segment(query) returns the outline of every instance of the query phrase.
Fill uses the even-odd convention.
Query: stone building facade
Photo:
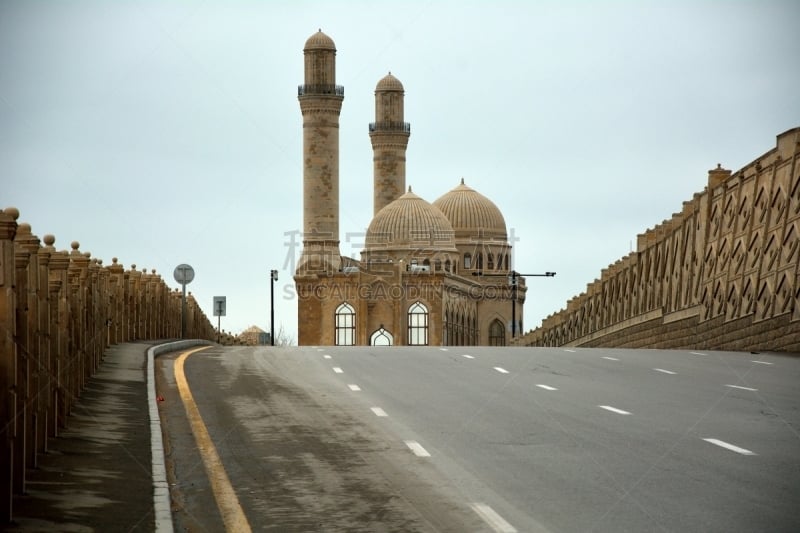
[[[339,254],[338,206],[339,202],[338,121],[345,90],[335,82],[335,44],[321,30],[309,38],[304,47],[305,83],[297,88],[303,120],[303,249],[295,274],[298,302],[298,344],[308,345],[505,345],[508,341],[512,315],[516,318],[515,329],[521,331],[526,288],[522,277],[513,288],[509,279],[511,256],[505,221],[495,203],[463,183],[430,204],[406,186],[406,149],[410,136],[410,124],[404,120],[404,89],[402,83],[390,73],[379,81],[375,90],[375,122],[368,125],[373,152],[374,210],[360,261]]]
[[[566,308],[546,318],[539,327],[523,336],[518,343],[529,346],[629,347],[789,351],[800,352],[800,153],[800,128],[794,128],[777,136],[777,146],[736,172],[719,167],[708,172],[708,187],[683,204],[682,210],[670,219],[638,236],[637,249],[602,271],[601,277],[588,285],[586,291],[568,302]]]

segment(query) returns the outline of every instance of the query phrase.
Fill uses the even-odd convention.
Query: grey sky
[[[557,271],[556,279],[530,279],[525,315],[526,331],[560,308],[612,263],[635,247],[637,234],[669,217],[706,184],[706,171],[719,163],[734,171],[773,147],[776,134],[800,124],[800,2],[681,2],[28,2],[6,1],[0,4],[0,208],[15,205],[38,236],[55,233],[57,249],[68,248],[72,239],[108,264],[115,255],[127,267],[156,268],[174,288],[172,269],[182,261],[193,265],[197,275],[190,287],[210,317],[213,295],[227,295],[228,306],[222,327],[235,333],[253,324],[268,329],[270,268],[281,271],[276,288],[276,322],[296,336],[296,312],[289,236],[302,228],[301,118],[295,89],[303,80],[303,43],[321,27],[337,44],[337,82],[345,87],[340,136],[341,252],[358,257],[372,213],[372,154],[366,125],[374,119],[374,86],[390,70],[406,86],[405,112],[412,129],[407,155],[407,184],[431,202],[464,180],[499,206],[514,237],[515,269],[524,273]]]

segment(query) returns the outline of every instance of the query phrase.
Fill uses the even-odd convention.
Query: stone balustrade
[[[543,320],[541,326],[521,337],[517,344],[529,346],[559,346],[704,349],[800,352],[800,127],[778,134],[776,147],[735,173],[720,166],[709,171],[706,188],[684,203],[681,212],[638,236],[636,250],[602,271],[600,277],[587,285],[586,291],[568,301],[567,307]]]
[[[91,376],[96,372],[108,347],[116,343],[177,338],[181,336],[181,292],[170,289],[155,271],[137,270],[134,264],[128,271],[114,258],[109,266],[80,249],[79,242],[71,242],[71,251],[55,250],[55,237],[46,234],[40,241],[28,224],[18,223],[19,211],[13,207],[0,211],[0,425],[0,523],[8,523],[12,517],[12,494],[25,492],[26,468],[36,468],[38,454],[47,451],[48,439],[66,427],[71,409]],[[186,338],[217,339],[214,327],[191,295],[187,297]]]

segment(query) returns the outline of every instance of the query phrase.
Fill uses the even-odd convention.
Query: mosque
[[[503,215],[493,202],[463,182],[430,204],[406,186],[405,163],[411,125],[404,120],[404,86],[390,73],[377,83],[375,94],[375,121],[368,126],[373,149],[374,179],[374,210],[359,261],[339,253],[339,116],[344,96],[343,86],[336,85],[335,72],[336,47],[332,39],[320,30],[306,41],[304,49],[304,83],[297,88],[303,123],[303,246],[294,277],[298,296],[298,345],[507,345],[514,332],[521,333],[526,289],[524,279],[510,270],[512,252]]]

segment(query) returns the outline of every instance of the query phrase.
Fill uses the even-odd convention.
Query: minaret
[[[406,150],[410,133],[410,124],[404,121],[404,88],[400,81],[396,78],[390,73],[379,81],[375,90],[375,122],[369,125],[369,133],[373,149],[374,175],[374,214],[378,213],[381,209],[405,193]]]
[[[304,47],[304,84],[298,87],[298,98],[303,118],[303,249],[297,268],[298,275],[341,270],[341,255],[339,249],[339,118],[343,97],[343,87],[335,84],[335,64],[336,48],[333,40],[320,30],[307,40]]]

